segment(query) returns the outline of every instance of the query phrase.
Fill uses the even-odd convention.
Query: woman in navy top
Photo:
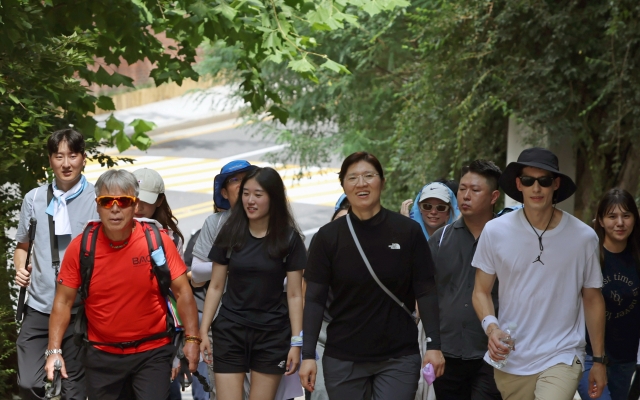
[[[635,370],[640,334],[640,252],[640,219],[637,206],[632,195],[625,190],[614,188],[607,192],[599,203],[594,227],[600,239],[600,251],[603,279],[602,293],[605,300],[606,311],[605,316],[605,353],[608,360],[607,371],[608,383],[600,399],[626,400],[633,374]],[[579,392],[583,400],[590,399],[588,377],[593,361],[593,353],[587,336],[585,371],[579,386]]]

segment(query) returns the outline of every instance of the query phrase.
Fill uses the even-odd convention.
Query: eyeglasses
[[[443,204],[439,204],[423,203],[419,203],[419,208],[424,211],[431,211],[434,207],[437,212],[443,213],[448,211],[450,207],[449,205]]]
[[[137,200],[137,198],[132,196],[101,196],[96,198],[97,204],[107,209],[111,209],[115,203],[120,208],[127,208],[133,205]]]
[[[368,172],[363,174],[357,175],[351,175],[346,177],[345,180],[348,183],[355,186],[361,177],[365,183],[370,183],[373,181],[375,177],[380,175],[377,173],[372,173]]]
[[[225,187],[228,185],[233,185],[240,184],[242,180],[242,177],[239,177],[235,176],[227,179],[223,186]]]
[[[549,187],[553,184],[554,178],[553,176],[548,175],[540,177],[536,178],[528,176],[522,176],[521,175],[520,180],[523,186],[528,187],[532,186],[537,180],[541,187]]]

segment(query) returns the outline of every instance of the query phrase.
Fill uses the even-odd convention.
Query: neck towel
[[[48,205],[46,212],[49,215],[53,216],[53,220],[55,221],[55,235],[71,235],[72,233],[70,221],[67,206],[67,202],[80,195],[86,186],[86,178],[82,175],[80,181],[69,190],[66,192],[58,189],[54,179],[53,186],[53,195],[54,197]]]
[[[429,186],[429,184],[427,184],[420,190],[417,195],[410,211],[410,218],[414,220],[419,223],[427,240],[429,239],[429,235],[426,229],[419,207],[419,202],[422,191],[424,187]],[[441,184],[446,187],[449,192],[451,200],[450,206],[450,215],[448,220],[447,225],[452,223],[458,219],[460,215],[456,194],[451,191],[446,185]]]

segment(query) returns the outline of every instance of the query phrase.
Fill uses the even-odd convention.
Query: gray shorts
[[[325,355],[322,359],[325,385],[330,399],[335,400],[385,400],[389,399],[400,400],[413,400],[418,386],[421,364],[421,358],[419,354],[415,354],[377,362],[360,362],[344,361],[329,357]]]

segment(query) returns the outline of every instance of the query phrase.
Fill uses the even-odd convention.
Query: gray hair
[[[95,189],[96,197],[100,196],[102,189],[106,188],[108,192],[117,188],[128,194],[132,194],[137,198],[139,194],[139,185],[137,180],[131,172],[121,169],[122,170],[114,169],[110,169],[102,174],[98,179],[95,185]]]

